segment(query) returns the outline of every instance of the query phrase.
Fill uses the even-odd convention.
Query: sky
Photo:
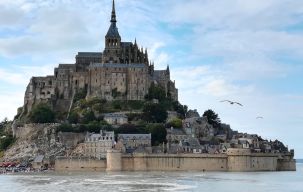
[[[142,0],[116,0],[117,24],[122,40],[134,42],[135,38],[140,46],[148,49],[150,59],[154,61],[156,69],[165,69],[168,64],[171,70],[171,78],[176,81],[176,85],[179,90],[179,101],[202,114],[206,109],[212,109],[217,113],[223,122],[231,125],[232,129],[248,133],[255,133],[267,139],[280,140],[290,148],[295,150],[295,158],[303,158],[303,144],[301,140],[303,132],[303,63],[303,1],[283,0],[165,0],[158,1]],[[13,119],[18,107],[23,105],[24,93],[31,77],[38,76],[52,75],[54,68],[60,63],[74,64],[77,52],[84,51],[104,51],[104,37],[110,24],[111,0],[0,0],[0,121],[6,117]],[[227,99],[242,103],[243,107],[226,103],[220,101]],[[255,119],[261,115],[264,119]]]

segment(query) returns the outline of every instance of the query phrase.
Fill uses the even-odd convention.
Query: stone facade
[[[167,142],[172,143],[179,143],[179,142],[184,140],[191,136],[189,136],[182,131],[184,130],[180,129],[168,128],[167,130],[166,128],[167,134],[166,136]]]
[[[150,148],[151,146],[151,134],[118,134],[118,142],[121,142],[124,146],[126,150],[126,152],[130,152],[130,153],[134,151],[139,148]]]
[[[128,123],[128,118],[125,114],[121,113],[106,113],[108,114],[104,114],[104,120],[108,123],[112,125],[120,125]]]
[[[184,120],[183,121],[183,126],[185,130],[188,135],[192,135],[194,137],[201,138],[209,136],[214,136],[214,131],[215,131],[212,125],[209,124],[206,117],[193,117],[191,118],[187,118]]]
[[[149,60],[147,50],[140,49],[137,42],[122,42],[116,23],[117,23],[116,16],[114,1],[113,4],[111,19],[111,24],[105,38],[105,48],[103,52],[79,52],[76,56],[76,60],[75,64],[60,64],[54,71],[54,75],[45,77],[32,77],[26,89],[24,101],[24,108],[28,113],[34,105],[41,102],[49,103],[55,111],[67,112],[73,100],[73,96],[80,88],[87,91],[87,98],[94,97],[109,100],[143,100],[152,82],[157,84],[164,88],[167,95],[171,96],[174,100],[178,100],[178,91],[175,86],[175,82],[170,79],[170,71],[168,66],[166,70],[154,70],[154,64]]]
[[[85,156],[89,157],[93,157],[99,159],[107,158],[106,157],[107,150],[108,150],[112,149],[115,143],[114,138],[114,132],[111,132],[103,131],[101,129],[100,134],[88,133],[87,134],[85,138],[85,147],[84,145]]]

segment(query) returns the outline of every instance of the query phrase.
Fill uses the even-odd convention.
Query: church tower
[[[103,59],[104,63],[119,63],[119,56],[121,53],[121,38],[119,34],[118,29],[116,25],[117,21],[116,18],[115,5],[115,1],[113,0],[112,5],[111,21],[110,19],[111,24],[105,37],[105,46],[104,57]]]

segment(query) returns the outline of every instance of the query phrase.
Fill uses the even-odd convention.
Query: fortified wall
[[[86,157],[57,157],[56,159],[55,166],[55,170],[58,171],[105,171],[106,169],[106,160],[102,160],[94,159]]]
[[[296,163],[294,159],[286,157],[282,158],[281,154],[275,154],[253,153],[246,149],[229,149],[227,154],[140,154],[126,155],[116,150],[109,150],[107,153],[107,160],[93,160],[71,159],[69,158],[57,159],[55,167],[57,171],[68,170],[74,171],[83,170],[92,170],[121,171],[228,171],[232,172],[236,171],[240,172],[265,171],[296,171]]]

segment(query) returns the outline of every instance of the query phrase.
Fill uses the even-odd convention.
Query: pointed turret
[[[168,64],[167,66],[166,73],[169,77],[170,75],[170,69]]]

